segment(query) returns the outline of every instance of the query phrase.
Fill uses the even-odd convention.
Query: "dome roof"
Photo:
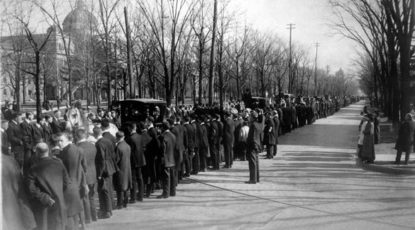
[[[82,0],[78,0],[76,4],[75,9],[70,12],[65,18],[63,22],[63,27],[64,33],[70,33],[68,34],[76,33],[80,33],[78,32],[84,33],[88,31],[90,27],[89,28],[90,24],[92,24],[91,28],[96,28],[97,21],[94,15],[86,9],[86,7]]]

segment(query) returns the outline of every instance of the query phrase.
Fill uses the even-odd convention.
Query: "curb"
[[[357,158],[356,159],[356,165],[361,168],[365,170],[371,171],[384,173],[388,174],[399,175],[415,175],[415,170],[413,170],[405,168],[393,168],[380,165],[376,164],[377,163],[371,164],[366,164],[361,161],[361,159]]]

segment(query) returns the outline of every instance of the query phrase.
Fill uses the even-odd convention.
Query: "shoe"
[[[244,183],[249,184],[256,184],[256,182],[252,181],[247,181]]]
[[[158,196],[157,195],[157,199],[164,199],[168,198],[168,195],[162,194]]]
[[[170,193],[170,196],[174,197],[175,195],[176,197],[176,193]]]
[[[118,205],[117,204],[116,209],[122,209],[124,207],[122,205]]]
[[[143,202],[143,198],[137,198],[137,202]]]
[[[99,219],[107,219],[111,217],[111,214],[108,212],[104,213],[103,212],[100,216],[99,214]]]
[[[131,204],[136,203],[136,200],[132,199],[130,199],[129,202]]]

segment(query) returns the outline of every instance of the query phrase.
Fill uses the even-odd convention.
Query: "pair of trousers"
[[[219,169],[220,159],[219,153],[219,149],[217,148],[216,144],[212,144],[210,149],[211,151],[211,164],[214,169]]]
[[[200,170],[204,170],[207,169],[207,153],[208,149],[206,148],[200,148],[199,151],[200,168]]]
[[[142,167],[135,167],[137,168],[132,168],[132,179],[133,185],[131,190],[130,191],[130,200],[132,201],[139,200],[143,200],[144,194],[144,181],[142,171]],[[137,189],[138,191],[138,197],[137,194]]]
[[[117,207],[122,207],[122,206],[126,207],[128,203],[128,199],[127,190],[123,191],[117,191]]]
[[[182,170],[183,174],[190,174],[192,169],[192,165],[191,156],[193,154],[193,150],[188,149],[188,150],[185,151],[183,155],[183,163],[184,167],[182,167]]]
[[[268,158],[273,158],[274,154],[274,146],[276,145],[266,145],[267,157]]]
[[[95,201],[95,189],[96,185],[95,183],[93,184],[89,184],[88,187],[89,191],[88,193],[88,197],[85,197],[83,200],[85,216],[85,222],[87,223],[91,223],[91,221],[97,221],[97,217]]]
[[[400,163],[401,159],[401,156],[403,151],[398,150],[397,153],[395,162],[398,163]],[[409,160],[410,155],[410,151],[406,152],[405,153],[405,163],[407,164]]]
[[[200,163],[199,150],[200,149],[196,148],[194,150],[194,156],[190,159],[192,159],[192,163],[193,169],[192,167],[192,172],[197,174],[200,170]]]
[[[108,213],[112,212],[112,199],[113,201],[112,194],[113,194],[112,181],[113,179],[111,174],[110,176],[109,176],[98,181],[98,193],[100,205],[100,209],[101,213]]]
[[[233,152],[232,143],[224,143],[224,151],[225,165],[228,166],[232,166],[233,162]]]
[[[248,158],[249,168],[250,182],[259,182],[259,166],[258,151],[254,150],[250,150]]]
[[[273,146],[273,156],[276,156],[277,154],[277,144]]]
[[[162,180],[162,187],[163,191],[162,195],[165,197],[169,197],[170,195],[174,196],[176,192],[176,188],[177,182],[176,183],[177,173],[176,174],[175,171],[174,167],[165,167],[163,171]]]

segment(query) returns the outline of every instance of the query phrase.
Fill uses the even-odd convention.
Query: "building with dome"
[[[69,77],[68,72],[68,60],[73,64],[84,63],[84,59],[87,54],[87,48],[93,34],[89,28],[96,28],[97,21],[91,12],[88,11],[86,6],[82,0],[78,0],[75,5],[74,9],[64,18],[62,25],[63,35],[56,26],[49,27],[44,34],[34,34],[34,40],[40,43],[46,38],[48,32],[52,33],[42,54],[41,90],[44,94],[42,99],[51,100],[64,100],[68,97],[67,86]],[[30,62],[33,57],[33,51],[24,33],[23,34],[0,37],[1,67],[0,88],[1,102],[3,103],[7,101],[11,102],[16,100],[19,93],[21,103],[30,103],[35,101],[34,79],[32,75],[25,73],[25,70],[31,68]],[[74,87],[72,92],[82,99],[84,92],[82,87]],[[72,68],[72,79],[77,77],[81,78],[79,71],[80,68]],[[18,93],[16,91],[16,78],[20,83],[20,89]],[[66,50],[69,54],[70,60],[68,58]]]

